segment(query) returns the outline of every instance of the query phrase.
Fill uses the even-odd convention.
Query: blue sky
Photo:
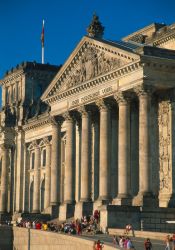
[[[86,33],[86,29],[90,22],[94,11],[96,12],[105,28],[105,39],[118,40],[122,37],[154,22],[170,24],[175,22],[175,0],[149,0],[145,1],[133,0],[66,0],[0,0],[0,78],[2,78],[6,70],[10,69],[23,61],[34,61],[41,62],[41,42],[40,40],[43,17],[45,20],[45,62],[52,64],[63,64],[66,59],[81,39]]]

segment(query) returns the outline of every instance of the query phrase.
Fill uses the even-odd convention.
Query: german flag
[[[44,19],[43,22],[41,35],[41,42],[43,48],[44,46]]]

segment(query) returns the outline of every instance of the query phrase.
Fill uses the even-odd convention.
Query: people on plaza
[[[134,246],[130,238],[128,238],[127,242],[126,249],[130,249],[128,250],[134,249]]]
[[[113,235],[113,244],[114,246],[118,246],[119,245],[119,241],[116,235]]]
[[[171,250],[170,247],[171,238],[170,235],[167,235],[165,239],[165,250]]]
[[[175,232],[172,236],[172,246],[173,248],[171,249],[175,250]]]
[[[119,236],[119,245],[122,249],[124,246],[124,240],[125,242],[124,236]]]
[[[152,244],[149,238],[147,238],[144,243],[144,246],[145,250],[151,250],[152,248]]]
[[[131,232],[133,237],[134,237],[134,230],[132,225],[130,224],[126,224],[125,229],[125,230],[124,234],[129,235]]]
[[[98,250],[102,250],[102,249],[104,246],[104,244],[99,240],[98,240],[95,245],[95,249]]]

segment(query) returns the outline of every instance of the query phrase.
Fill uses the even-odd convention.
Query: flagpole
[[[41,40],[42,44],[42,64],[44,64],[44,19],[43,21],[42,32],[42,36]]]
[[[42,64],[44,64],[44,46],[42,46]]]

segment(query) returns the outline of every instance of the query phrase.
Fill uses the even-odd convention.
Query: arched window
[[[46,149],[43,149],[42,160],[42,166],[45,167],[46,165]]]

